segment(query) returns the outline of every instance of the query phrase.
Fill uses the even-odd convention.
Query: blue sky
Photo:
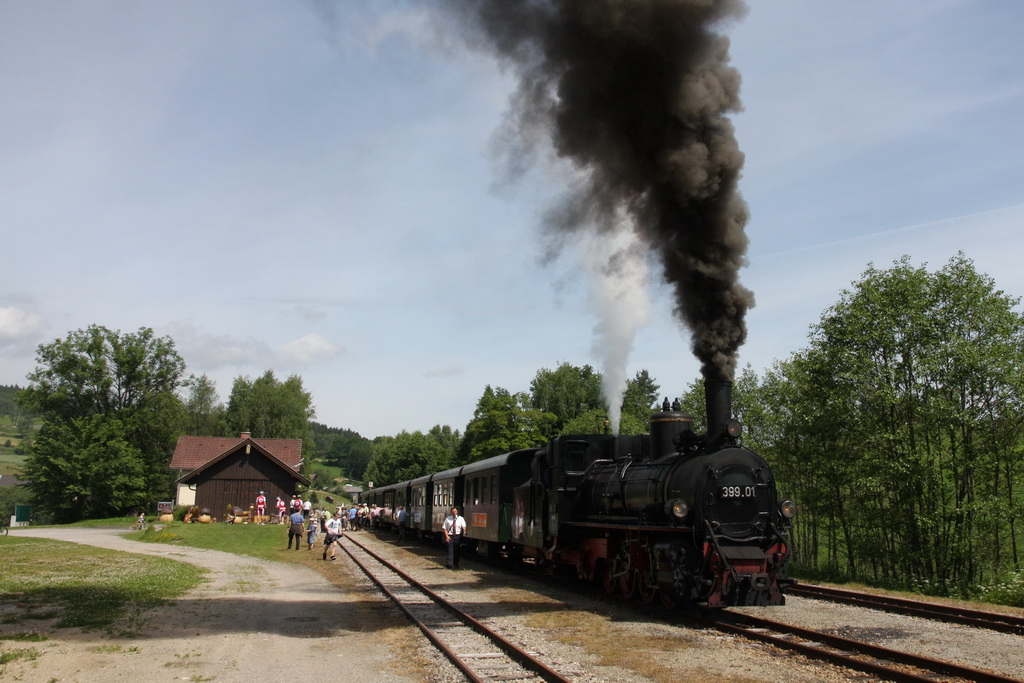
[[[599,366],[588,284],[572,251],[543,264],[538,218],[564,181],[549,169],[533,171],[515,185],[502,183],[491,150],[513,80],[485,55],[468,52],[427,2],[113,1],[69,2],[0,2],[0,230],[5,258],[0,273],[0,384],[25,383],[37,346],[94,323],[129,332],[145,326],[173,337],[191,372],[211,375],[225,400],[235,376],[298,373],[314,398],[319,421],[373,436],[446,424],[463,430],[486,384],[526,391],[536,370],[564,361]],[[740,276],[757,297],[739,362],[761,370],[805,346],[809,328],[871,262],[883,268],[904,254],[938,269],[960,249],[1011,296],[1024,296],[1024,235],[1024,50],[1019,39],[1024,6],[1016,0],[834,3],[784,0],[753,4],[746,16],[728,27],[734,64],[742,73],[744,111],[733,118],[746,159],[740,189],[750,208],[748,266]],[[656,280],[649,285],[649,323],[637,332],[626,372],[648,369],[667,395],[678,395],[698,373],[686,332],[672,319],[669,293]]]

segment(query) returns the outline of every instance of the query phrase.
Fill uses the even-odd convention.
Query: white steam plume
[[[590,233],[582,234],[578,243],[580,264],[587,275],[589,300],[599,317],[593,350],[600,359],[603,374],[602,387],[612,433],[617,434],[620,426],[622,403],[627,384],[627,364],[638,328],[649,325],[651,317],[651,305],[648,297],[649,271],[646,259],[647,251],[630,230],[624,230],[601,236]]]

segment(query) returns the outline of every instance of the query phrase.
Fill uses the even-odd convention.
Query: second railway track
[[[789,589],[788,593],[792,595],[881,610],[893,613],[982,628],[1024,636],[1024,618],[1017,616],[950,606],[901,598],[812,585],[801,585]]]
[[[720,630],[763,642],[852,670],[860,671],[883,680],[904,682],[946,680],[961,680],[982,683],[1016,683],[1017,679],[948,662],[891,649],[749,615],[735,615],[735,618],[707,620],[710,625]]]
[[[339,541],[340,547],[371,580],[469,680],[477,682],[494,681],[542,681],[566,683],[573,680],[562,675],[537,658],[536,653],[528,652],[506,639],[358,541],[347,536]]]

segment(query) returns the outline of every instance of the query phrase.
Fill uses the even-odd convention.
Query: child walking
[[[310,515],[307,527],[307,550],[310,552],[317,539],[317,532],[319,531],[320,523],[318,518],[315,513]]]

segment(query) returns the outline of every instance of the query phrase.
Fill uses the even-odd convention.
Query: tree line
[[[528,391],[513,392],[503,387],[486,386],[463,433],[448,426],[437,425],[427,432],[403,432],[393,437],[380,437],[374,441],[374,450],[366,469],[365,479],[379,485],[386,485],[484,459],[499,454],[541,444],[558,435],[607,432],[608,428],[606,403],[602,395],[601,374],[589,365],[577,366],[564,361],[554,369],[543,368],[534,375]],[[659,387],[645,369],[629,379],[623,400],[620,434],[638,434],[646,431],[648,419],[658,398]]]
[[[812,329],[808,346],[759,377],[748,371],[737,382],[750,429],[747,444],[761,451],[773,466],[785,493],[800,504],[802,511],[794,527],[796,564],[805,575],[897,585],[939,594],[970,594],[974,586],[994,584],[1011,575],[1020,587],[1024,461],[1024,318],[1018,310],[1020,300],[998,289],[991,278],[976,271],[972,262],[960,253],[935,273],[911,265],[906,256],[884,271],[871,266]]]

